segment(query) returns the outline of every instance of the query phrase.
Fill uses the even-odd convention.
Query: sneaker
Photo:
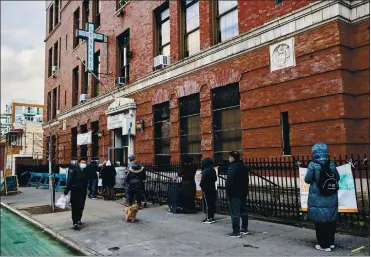
[[[204,222],[203,223],[207,224],[211,224],[216,222],[215,219],[208,219]]]
[[[208,221],[208,219],[206,218],[201,222],[206,224]]]
[[[330,245],[330,249],[335,249],[335,245]]]
[[[228,235],[229,237],[240,238],[242,237],[240,233],[228,233]]]
[[[82,226],[83,224],[80,220],[79,222],[78,220],[77,225]]]
[[[240,233],[244,235],[248,235],[251,233],[247,230],[242,229],[241,228]]]
[[[98,198],[94,197],[91,197],[91,200],[96,200]]]
[[[331,248],[322,248],[320,247],[315,249],[326,252],[331,252]]]
[[[315,247],[315,249],[320,250],[318,249],[322,249],[321,248],[319,244],[316,244]]]
[[[78,225],[79,224],[74,224],[73,227],[74,230],[80,230],[80,229]]]

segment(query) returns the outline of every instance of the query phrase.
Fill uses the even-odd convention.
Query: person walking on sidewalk
[[[64,191],[64,195],[68,195],[69,191],[71,191],[71,195],[70,200],[72,209],[72,213],[73,229],[78,230],[82,224],[81,220],[85,204],[87,192],[87,178],[86,174],[84,170],[86,167],[86,159],[79,159],[79,167],[76,167],[70,174],[68,180],[67,185]]]
[[[98,181],[98,177],[97,173],[98,171],[98,167],[96,161],[92,160],[90,164],[88,165],[87,166],[85,170],[87,176],[88,182],[88,197],[92,199],[96,199],[97,187]]]
[[[129,171],[127,176],[126,181],[128,188],[129,202],[129,206],[132,206],[134,201],[134,197],[135,197],[139,208],[141,209],[142,207],[142,196],[144,188],[144,182],[146,178],[146,174],[143,167],[135,163],[136,159],[135,155],[130,155],[129,158],[130,161],[128,169]]]
[[[214,223],[215,221],[215,217],[216,207],[215,203],[216,199],[216,189],[215,182],[217,181],[217,177],[215,169],[213,167],[213,163],[212,159],[208,158],[205,158],[202,162],[202,172],[200,186],[202,190],[204,199],[205,200],[206,208],[207,215],[203,223],[208,224]]]
[[[102,179],[103,185],[105,188],[105,200],[113,200],[114,198],[114,187],[116,183],[116,171],[109,160],[103,165],[102,174]]]
[[[236,151],[229,152],[229,160],[230,164],[227,170],[227,179],[226,186],[227,196],[229,200],[232,223],[233,232],[228,234],[228,236],[233,237],[241,237],[241,233],[245,235],[249,234],[248,229],[248,223],[247,200],[249,180],[248,174],[249,170],[248,169],[240,158],[240,154]],[[240,229],[240,218],[242,221],[242,229]]]
[[[318,250],[329,252],[335,248],[334,244],[336,229],[336,222],[338,219],[338,182],[340,177],[334,162],[328,160],[328,146],[323,143],[316,143],[312,148],[313,161],[309,164],[305,178],[305,182],[310,185],[308,199],[308,219],[312,220],[315,224],[316,234],[318,244],[314,246]]]

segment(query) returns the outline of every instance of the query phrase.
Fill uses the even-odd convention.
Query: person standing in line
[[[105,196],[105,200],[113,200],[114,198],[114,187],[116,183],[116,171],[109,160],[108,160],[103,167],[102,171],[102,175],[103,185],[105,187],[106,191]]]
[[[204,199],[205,200],[206,208],[207,215],[203,223],[208,224],[214,223],[215,221],[215,217],[216,207],[215,203],[216,199],[216,187],[215,182],[217,181],[217,177],[215,169],[213,167],[213,163],[212,159],[208,158],[204,158],[202,162],[202,172],[200,186],[202,190]]]
[[[184,159],[184,163],[179,172],[178,171],[178,176],[183,178],[182,179],[182,200],[187,213],[194,213],[195,211],[195,200],[196,190],[195,175],[197,171],[197,165],[193,162],[193,158],[188,156],[187,155]]]
[[[76,167],[70,174],[68,180],[67,185],[64,191],[64,195],[68,195],[69,191],[71,191],[70,201],[71,203],[72,212],[73,230],[79,230],[82,224],[81,220],[85,204],[87,192],[87,183],[88,183],[86,174],[84,170],[86,167],[86,159],[79,159],[79,167]]]
[[[97,188],[98,180],[98,174],[97,176],[98,167],[96,163],[96,161],[92,160],[90,164],[86,167],[85,171],[87,175],[88,181],[88,197],[94,200],[95,199],[96,199]]]
[[[329,252],[335,248],[334,242],[335,240],[336,226],[336,222],[338,219],[338,188],[339,190],[338,182],[340,177],[334,162],[328,160],[328,146],[323,143],[316,143],[312,148],[313,161],[309,164],[305,178],[305,182],[310,185],[308,199],[308,219],[312,220],[315,224],[316,234],[318,244],[314,246],[318,250]]]
[[[232,223],[233,232],[228,234],[229,237],[241,237],[241,233],[245,235],[249,234],[248,229],[248,223],[247,200],[249,180],[248,174],[249,170],[248,169],[240,158],[240,154],[236,151],[231,151],[229,154],[229,159],[230,165],[228,166],[227,173],[226,192],[229,200]],[[240,230],[240,218],[242,221],[242,227]]]
[[[136,159],[135,155],[131,155],[128,157],[130,162],[128,166],[128,170],[129,170],[128,174],[126,178],[126,182],[128,187],[129,202],[129,206],[133,206],[134,198],[135,196],[139,209],[143,208],[142,207],[142,196],[144,188],[144,181],[146,178],[146,174],[143,167],[137,164],[136,163]]]

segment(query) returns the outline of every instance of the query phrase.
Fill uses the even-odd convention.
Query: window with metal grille
[[[182,1],[182,6],[184,14],[184,39],[185,51],[184,56],[187,57],[195,54],[200,51],[200,41],[199,18],[199,0],[188,0],[186,1]]]
[[[79,66],[78,66],[73,69],[73,79],[72,88],[73,86],[72,93],[72,106],[76,106],[79,102]]]
[[[159,165],[163,165],[170,164],[170,157],[171,159],[170,150],[170,115],[169,102],[166,103],[155,105],[153,110],[154,116],[154,122],[155,156],[155,164]]]
[[[288,112],[282,112],[281,115],[281,124],[282,138],[282,142],[283,154],[286,155],[291,155],[290,135],[290,129]]]
[[[76,160],[77,160],[77,127],[73,127],[75,128],[71,128],[71,159]]]
[[[125,77],[127,83],[129,80],[129,68],[130,68],[128,55],[129,51],[130,37],[130,31],[129,29],[124,32],[117,38],[119,50],[118,61],[119,68],[118,77]]]
[[[227,1],[221,0],[219,0],[215,2],[217,5],[217,36],[218,42],[222,42],[231,38],[237,35],[238,35],[238,1],[236,0],[231,0]]]
[[[100,51],[99,51],[95,53],[94,58],[95,58],[94,63],[94,69],[97,77],[100,79]],[[94,81],[93,85],[93,89],[92,96],[95,97],[99,95],[99,85],[100,83],[94,76],[93,81]]]
[[[80,25],[80,8],[77,8],[75,12],[74,11],[74,16],[73,29],[74,27],[73,34],[74,32],[73,37],[73,48],[76,48],[79,44],[79,38],[77,38],[76,32]]]
[[[51,118],[51,92],[48,92],[47,101],[47,120],[48,122]]]
[[[167,56],[170,56],[170,22],[169,5],[169,1],[166,1],[163,5],[156,9],[155,13],[156,17],[157,31],[157,41],[158,46],[156,55],[159,54]]]
[[[179,100],[180,124],[180,143],[181,157],[182,161],[189,157],[198,162],[201,161],[201,130],[200,107],[200,99],[199,94],[196,94],[184,97]]]
[[[87,155],[88,145],[80,145],[80,158],[87,158]],[[87,125],[86,123],[85,125],[81,125],[80,128],[80,134],[83,134],[88,132]]]
[[[241,140],[242,135],[241,128],[241,120],[240,101],[239,84],[235,83],[227,86],[217,88],[213,90],[213,125],[214,147],[214,157],[215,161],[222,161],[228,159],[228,153],[233,150],[236,150],[242,153]]]
[[[99,135],[98,137],[99,131],[99,121],[95,121],[97,122],[92,122],[92,156],[92,160],[99,160]]]

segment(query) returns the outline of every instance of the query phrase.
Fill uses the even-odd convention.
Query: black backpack
[[[321,170],[319,179],[317,182],[317,186],[319,190],[321,195],[326,196],[331,196],[337,193],[339,189],[338,181],[336,179],[335,174],[331,171],[330,166],[330,162],[327,162],[327,163],[323,165],[319,163],[317,163],[321,166]]]

